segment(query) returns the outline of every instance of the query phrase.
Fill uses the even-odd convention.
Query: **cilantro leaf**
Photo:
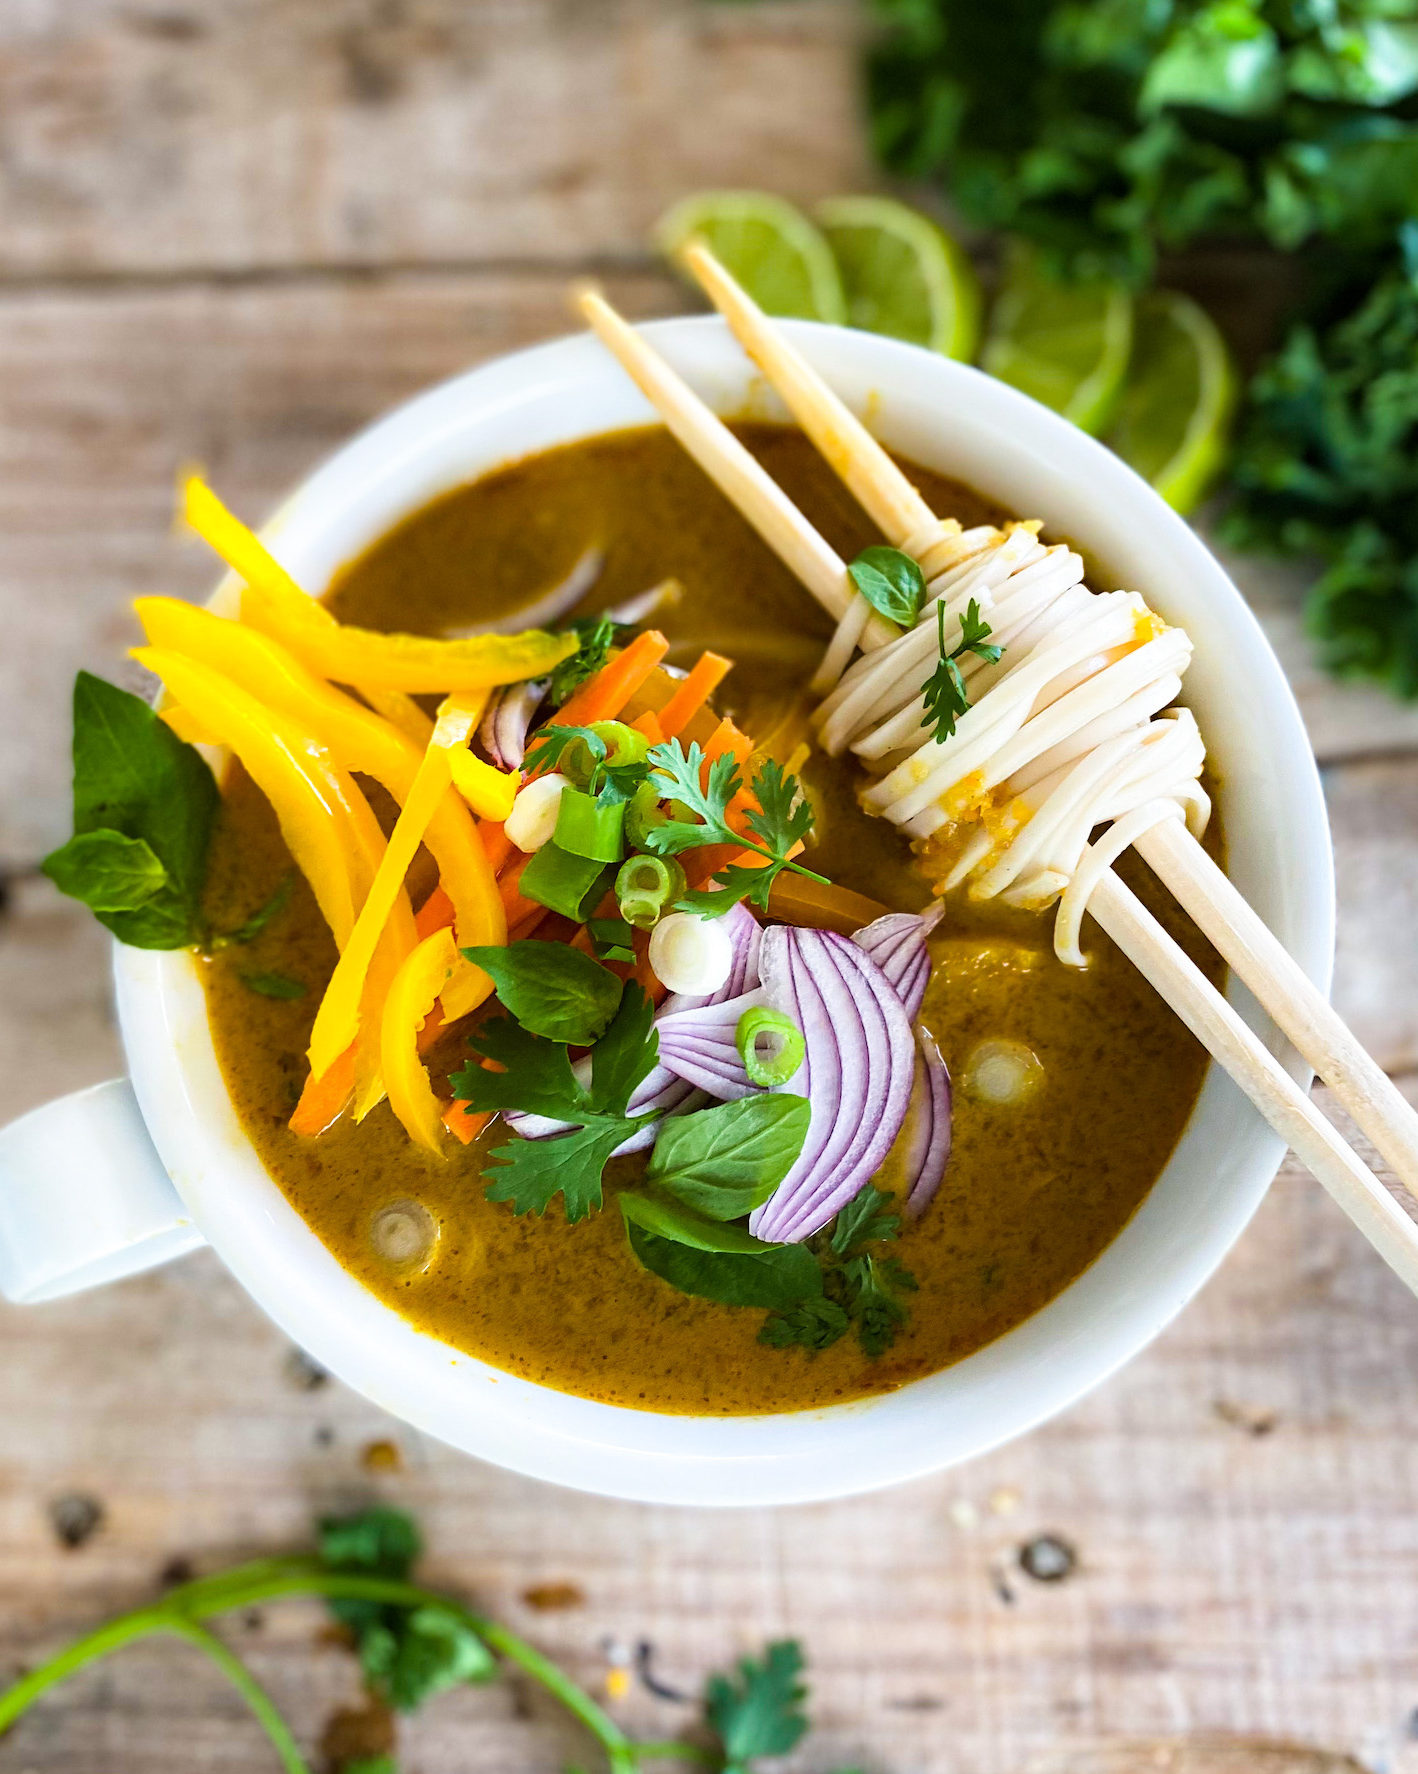
[[[469,1040],[475,1051],[504,1068],[500,1073],[471,1065],[449,1078],[455,1097],[478,1110],[518,1109],[571,1124],[568,1132],[541,1139],[520,1139],[491,1151],[497,1166],[484,1176],[487,1199],[511,1204],[516,1214],[544,1213],[560,1192],[568,1219],[574,1222],[603,1205],[602,1171],[617,1147],[656,1116],[628,1117],[625,1111],[632,1093],[654,1065],[658,1050],[651,1003],[636,984],[625,986],[616,1015],[591,1051],[590,1088],[581,1083],[572,1068],[565,1045],[532,1034],[509,1018],[494,1019]]]
[[[760,1331],[760,1341],[771,1347],[783,1348],[798,1345],[814,1350],[826,1348],[852,1328],[863,1351],[870,1357],[882,1355],[909,1316],[899,1296],[916,1290],[916,1279],[898,1260],[871,1248],[898,1238],[901,1224],[892,1196],[869,1182],[838,1214],[829,1229],[810,1242],[822,1269],[823,1299],[771,1314]]]
[[[825,1349],[839,1340],[851,1328],[847,1311],[838,1302],[825,1296],[804,1300],[787,1311],[768,1314],[759,1333],[759,1341],[769,1347],[782,1348],[798,1345],[814,1350]]]
[[[539,773],[559,767],[576,783],[584,782],[586,792],[594,796],[600,804],[611,805],[629,801],[648,779],[649,765],[644,759],[612,764],[606,738],[592,727],[551,724],[540,730],[527,754],[524,768]]]
[[[549,692],[551,703],[559,708],[578,687],[601,669],[615,640],[618,625],[609,616],[574,619],[568,626],[578,639],[578,650],[556,666],[551,675]]]
[[[840,1210],[833,1223],[830,1239],[832,1253],[843,1258],[859,1255],[864,1246],[872,1242],[894,1239],[900,1234],[900,1217],[894,1210],[894,1196],[869,1183]]]
[[[785,868],[824,883],[826,879],[786,855],[813,828],[812,808],[798,781],[773,760],[765,760],[756,771],[749,793],[758,806],[745,808],[744,819],[751,837],[736,831],[729,818],[730,806],[743,787],[738,763],[731,753],[723,753],[707,766],[702,749],[693,742],[686,752],[676,739],[651,749],[648,758],[652,781],[662,794],[698,819],[671,819],[646,831],[644,847],[658,854],[674,854],[705,845],[731,844],[764,858],[763,868],[728,863],[712,876],[719,890],[698,889],[680,897],[677,908],[711,916],[721,915],[743,898],[766,910],[773,882]]]
[[[483,1680],[495,1673],[495,1660],[474,1631],[457,1617],[431,1606],[409,1608],[360,1598],[336,1597],[327,1602],[332,1614],[352,1633],[369,1689],[396,1709],[412,1710],[429,1696],[464,1681]],[[405,1581],[421,1550],[421,1539],[413,1520],[401,1511],[379,1505],[350,1516],[324,1518],[319,1524],[318,1551],[321,1562],[332,1571]]]
[[[907,1321],[908,1314],[897,1295],[918,1289],[918,1281],[897,1259],[865,1254],[851,1259],[843,1265],[842,1275],[845,1286],[845,1311],[855,1326],[860,1346],[869,1357],[879,1357],[893,1343],[900,1327]]]
[[[933,729],[933,738],[941,744],[955,733],[957,719],[972,706],[957,662],[969,653],[988,663],[998,662],[1004,649],[986,641],[993,629],[981,619],[977,600],[971,598],[961,622],[961,639],[953,651],[947,652],[945,632],[945,611],[943,601],[937,601],[939,659],[935,671],[921,688],[925,706],[920,726]]]
[[[848,572],[857,588],[872,607],[892,622],[903,628],[913,626],[926,593],[926,584],[920,565],[913,557],[896,548],[877,544],[863,550],[849,566]]]
[[[474,946],[461,950],[465,958],[492,976],[499,1000],[529,1032],[550,1040],[577,1046],[588,1046],[604,1033],[620,1002],[623,982],[599,962],[569,944],[525,939],[507,945]]]
[[[722,1744],[726,1763],[725,1774],[734,1774],[755,1758],[786,1754],[794,1748],[809,1726],[802,1706],[808,1693],[800,1678],[804,1663],[798,1643],[790,1640],[770,1643],[762,1660],[742,1658],[733,1674],[712,1676],[705,1689],[706,1719]]]
[[[579,743],[584,746],[593,764],[603,762],[609,753],[605,740],[590,727],[548,724],[537,732],[527,750],[523,769],[529,773],[543,773],[559,768],[569,748]]]

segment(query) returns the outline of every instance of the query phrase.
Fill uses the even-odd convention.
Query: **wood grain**
[[[1049,1427],[960,1471],[854,1503],[730,1516],[613,1504],[527,1483],[423,1441],[333,1383],[308,1389],[282,1339],[208,1254],[93,1296],[26,1312],[0,1307],[0,1677],[152,1590],[174,1558],[199,1568],[304,1541],[312,1511],[376,1492],[417,1509],[430,1537],[429,1572],[518,1624],[589,1683],[644,1640],[658,1679],[691,1694],[708,1668],[785,1631],[808,1644],[817,1729],[794,1766],[967,1774],[1416,1774],[1418,1315],[1314,1184],[1287,1169],[1218,1279],[1143,1358]],[[119,1069],[102,935],[30,870],[65,828],[67,682],[78,663],[114,672],[137,590],[202,591],[209,563],[168,536],[174,465],[201,458],[240,510],[257,516],[320,457],[388,404],[478,358],[563,330],[566,273],[598,268],[627,313],[665,312],[686,299],[645,257],[644,230],[665,202],[695,185],[761,184],[804,198],[862,184],[848,0],[777,0],[749,8],[695,0],[24,0],[0,7],[0,846],[15,875],[0,932],[0,1118]],[[1418,713],[1319,677],[1298,632],[1296,574],[1245,561],[1236,570],[1291,671],[1326,771],[1341,887],[1337,1002],[1384,1064],[1418,1079],[1414,870],[1418,834]],[[222,1683],[180,1646],[153,1645],[84,1675],[0,1743],[0,1774],[265,1774],[272,1757]],[[419,1774],[553,1770],[587,1752],[542,1698],[513,1683],[444,1697],[406,1732],[403,1765]],[[296,1604],[229,1627],[313,1751],[330,1712],[356,1698],[349,1662],[319,1639],[319,1615]],[[672,1734],[692,1710],[635,1685],[621,1712],[637,1731]],[[1026,1575],[1019,1548],[1046,1532],[1076,1549],[1077,1568],[1055,1585]],[[102,1503],[101,1526],[72,1551],[55,1536],[53,1506],[75,1496]],[[584,1605],[540,1613],[524,1596],[556,1583],[579,1589]],[[404,1470],[371,1476],[362,1450],[392,1437]]]

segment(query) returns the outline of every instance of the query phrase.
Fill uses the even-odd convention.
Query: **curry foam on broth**
[[[480,1175],[499,1125],[442,1160],[412,1144],[385,1103],[356,1127],[345,1118],[317,1141],[295,1136],[286,1124],[303,1082],[311,1020],[336,952],[308,888],[298,880],[290,911],[245,949],[219,952],[204,968],[214,1040],[240,1119],[272,1176],[342,1265],[419,1328],[512,1374],[609,1403],[668,1412],[737,1414],[803,1409],[892,1389],[962,1358],[1034,1313],[1078,1275],[1117,1235],[1161,1171],[1192,1109],[1206,1065],[1202,1048],[1094,925],[1086,933],[1091,966],[1082,974],[1057,962],[1050,944],[1050,918],[952,895],[931,943],[934,968],[922,1016],[955,1076],[953,1150],[940,1193],[891,1249],[918,1279],[908,1321],[887,1353],[871,1360],[849,1336],[818,1352],[760,1344],[763,1311],[723,1306],[678,1292],[635,1262],[615,1206],[569,1226],[559,1208],[523,1217],[485,1199]],[[402,524],[341,573],[327,601],[342,620],[434,636],[532,602],[592,544],[605,550],[605,567],[583,606],[597,612],[673,575],[683,595],[653,619],[672,641],[671,664],[687,665],[707,646],[736,660],[714,702],[758,739],[794,713],[831,630],[829,620],[667,434],[658,426],[576,443],[515,464],[444,496]],[[838,884],[903,911],[922,908],[929,895],[898,832],[858,809],[859,764],[813,753],[803,772],[817,815],[807,861]],[[212,923],[221,928],[268,894],[291,866],[267,802],[235,766],[228,774],[210,874]],[[878,539],[832,474],[796,430],[751,424],[740,435],[846,559]],[[912,467],[928,504],[971,525],[1007,516],[966,487]],[[1127,860],[1121,870],[1161,920],[1215,976],[1215,959],[1145,870]],[[305,998],[284,1002],[253,994],[241,977],[268,968],[303,982]],[[432,1051],[435,1078],[467,1061],[456,1029]],[[637,1158],[612,1161],[608,1194],[640,1170]],[[1012,1071],[1027,1088],[999,1102]]]

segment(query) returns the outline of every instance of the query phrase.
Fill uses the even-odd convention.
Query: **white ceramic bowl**
[[[892,1394],[838,1407],[768,1417],[694,1418],[635,1412],[557,1393],[494,1369],[414,1330],[339,1267],[272,1182],[242,1135],[216,1063],[195,968],[187,956],[117,950],[118,1006],[135,1089],[150,1134],[195,1223],[262,1308],[323,1365],[397,1416],[459,1448],[523,1473],[618,1497],[697,1504],[756,1504],[836,1497],[920,1475],[976,1455],[1057,1413],[1143,1348],[1211,1275],[1258,1206],[1283,1149],[1227,1079],[1212,1068],[1176,1153],[1141,1209],[1097,1261],[1045,1309],[969,1359]],[[1219,770],[1233,878],[1318,983],[1327,985],[1333,934],[1332,873],[1323,802],[1302,723],[1279,666],[1239,593],[1187,525],[1110,452],[1031,400],[967,367],[891,340],[846,330],[793,322],[791,338],[888,444],[1069,536],[1194,637],[1196,653],[1186,686]],[[363,432],[298,490],[266,532],[280,558],[312,593],[393,524],[440,493],[531,451],[654,419],[651,409],[597,342],[578,336],[493,362],[428,391]],[[778,416],[776,405],[717,318],[662,321],[645,332],[720,413]]]

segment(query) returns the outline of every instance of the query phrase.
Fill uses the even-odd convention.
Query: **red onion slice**
[[[898,1136],[908,1108],[913,1080],[915,1050],[907,1013],[879,967],[860,947],[834,932],[774,926],[763,933],[759,967],[769,1004],[793,1017],[806,1039],[804,1063],[786,1089],[807,1096],[812,1111],[803,1151],[782,1184],[749,1221],[753,1234],[769,1242],[800,1242],[827,1223],[877,1171]]]
[[[908,1184],[905,1208],[908,1218],[917,1219],[936,1193],[944,1176],[952,1144],[952,1093],[949,1072],[932,1036],[923,1028],[916,1029],[917,1052],[913,1088],[905,1129],[905,1168]]]
[[[547,692],[550,680],[544,678],[509,686],[493,693],[478,729],[478,739],[490,761],[502,770],[520,770],[525,759],[528,731],[539,707]]]
[[[588,546],[563,580],[529,604],[493,621],[446,629],[444,633],[449,638],[466,638],[483,635],[505,635],[518,633],[526,629],[547,627],[559,621],[576,607],[591,589],[602,572],[605,556],[600,547]]]
[[[748,1078],[737,1045],[737,1027],[744,1012],[767,1002],[763,990],[755,989],[719,1003],[663,1015],[657,1019],[661,1063],[682,1078],[722,1101],[734,1100],[755,1093],[757,1088]]]
[[[852,939],[878,966],[903,1002],[909,1020],[914,1021],[920,1012],[931,968],[927,939],[942,915],[944,907],[937,901],[923,914],[895,913],[886,915],[857,931]]]

